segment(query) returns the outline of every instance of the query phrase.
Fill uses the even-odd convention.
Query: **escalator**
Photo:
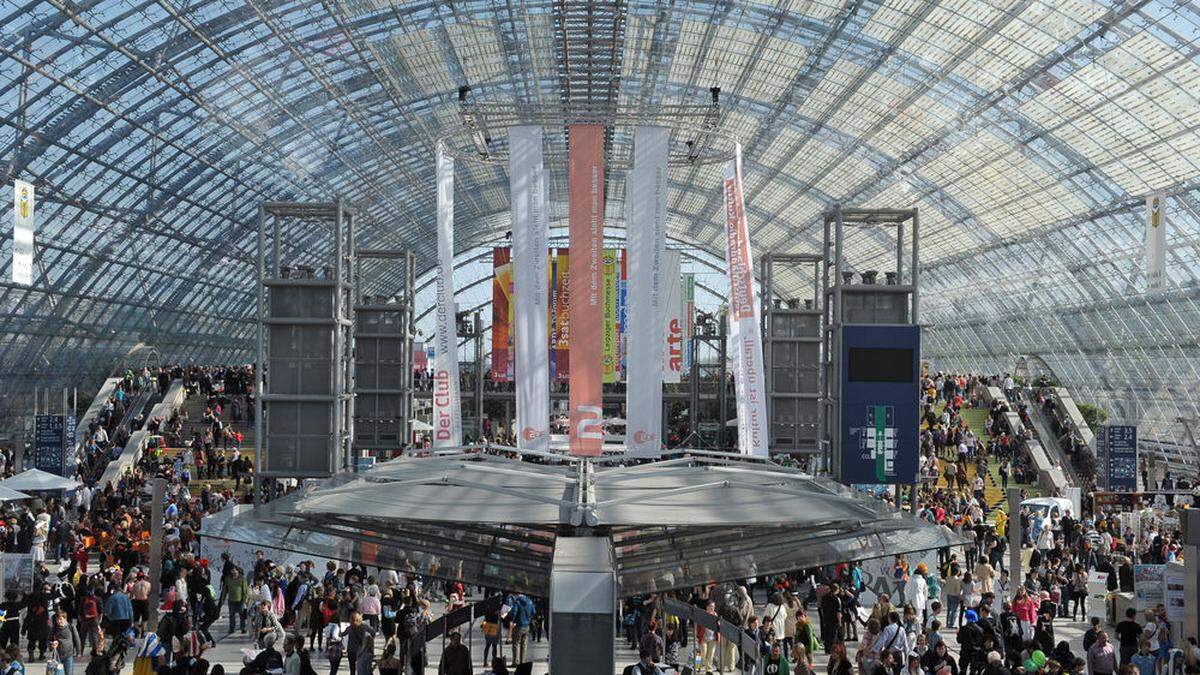
[[[1070,486],[1082,486],[1079,474],[1079,470],[1071,455],[1066,452],[1063,445],[1064,435],[1054,431],[1058,426],[1055,421],[1049,419],[1046,410],[1039,403],[1039,396],[1037,390],[1029,387],[1023,387],[1021,393],[1027,404],[1028,417],[1032,426],[1038,437],[1042,442],[1042,446],[1052,462],[1063,470],[1064,476]]]

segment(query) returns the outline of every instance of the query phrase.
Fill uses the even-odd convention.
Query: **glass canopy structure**
[[[34,286],[9,284],[11,238],[0,239],[0,415],[26,415],[31,387],[97,383],[115,358],[140,343],[154,344],[168,360],[230,361],[248,358],[252,330],[252,229],[258,201],[346,198],[359,207],[362,245],[413,249],[423,270],[433,263],[433,147],[437,138],[462,125],[457,89],[468,85],[475,100],[564,110],[647,109],[708,102],[710,87],[721,87],[719,130],[744,143],[747,214],[756,252],[814,252],[821,211],[832,203],[921,209],[926,357],[946,369],[1008,371],[1019,353],[1040,356],[1079,399],[1104,405],[1115,420],[1141,424],[1144,438],[1186,447],[1200,393],[1200,3],[1180,0],[841,0],[703,1],[467,0],[455,3],[390,0],[13,0],[0,4],[0,152],[6,178],[32,181],[40,197]],[[717,166],[671,169],[668,234],[703,258],[721,260]],[[460,161],[456,229],[460,258],[503,237],[510,216],[504,166]],[[1144,199],[1149,192],[1166,193],[1169,224],[1166,289],[1148,293],[1141,264]],[[625,176],[613,170],[606,184],[610,237],[621,238]],[[327,235],[301,223],[284,241],[298,261]],[[850,263],[866,269],[886,248],[865,236],[848,242]],[[551,164],[552,219],[557,226],[565,218],[565,165]],[[366,266],[367,280],[383,289],[396,283],[385,269]],[[550,133],[548,153],[564,156],[565,134]],[[612,155],[628,153],[628,139],[612,135]]]

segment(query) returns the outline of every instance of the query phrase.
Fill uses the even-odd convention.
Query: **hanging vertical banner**
[[[14,284],[32,285],[33,273],[35,215],[35,191],[33,185],[25,181],[14,180],[14,201],[13,244],[12,248],[13,258],[11,279]]]
[[[516,406],[518,435],[516,441],[518,448],[543,451],[549,450],[549,390],[547,253],[549,236],[548,203],[548,183],[545,178],[542,150],[542,128],[538,126],[517,126],[510,129],[510,152],[509,167],[513,237],[512,266],[514,277],[514,309]]]
[[[692,338],[694,334],[695,299],[695,274],[688,274],[683,276],[683,295],[682,299],[683,307],[683,347],[684,356],[682,368],[683,372],[690,372],[692,355]]]
[[[572,455],[595,456],[602,453],[602,368],[604,301],[602,254],[604,230],[604,127],[600,125],[570,125],[568,129],[568,179],[570,263],[570,342],[572,351],[582,356],[571,364],[569,384],[569,447]]]
[[[665,249],[668,129],[656,127],[637,127],[635,131],[633,169],[626,180],[629,276],[627,319],[629,324],[626,399],[627,427],[626,442],[629,454],[638,457],[659,457],[662,446],[662,385],[664,377],[664,308],[672,278],[664,271],[668,267]]]
[[[492,380],[499,382],[511,382],[513,377],[513,349],[512,316],[513,271],[510,248],[493,248],[493,297],[492,310],[493,316],[491,333],[492,337]]]
[[[758,308],[752,282],[753,263],[747,222],[745,218],[741,171],[741,145],[736,144],[734,158],[725,164],[723,182],[726,229],[726,258],[729,281],[729,319],[731,331],[729,343],[733,363],[738,417],[737,427],[740,454],[768,457],[767,423],[762,350]]]
[[[462,445],[462,426],[457,355],[457,332],[453,278],[454,232],[454,169],[453,158],[446,156],[440,143],[436,152],[437,210],[437,234],[438,268],[436,282],[437,298],[436,305],[434,382],[433,387],[434,447],[450,447]]]
[[[556,278],[555,325],[557,336],[555,346],[555,358],[556,378],[557,382],[568,382],[569,373],[570,333],[570,294],[569,290],[570,268],[570,256],[569,249],[561,248],[557,250]]]
[[[663,308],[659,316],[661,355],[663,365],[664,381],[670,383],[680,383],[683,372],[683,331],[680,271],[682,254],[678,251],[667,251],[664,258],[663,273]]]
[[[1147,290],[1161,290],[1165,283],[1165,260],[1167,219],[1165,194],[1157,193],[1148,196],[1146,200],[1147,206],[1147,224],[1145,236],[1145,255]]]
[[[602,365],[602,383],[609,384],[617,382],[618,370],[618,335],[617,314],[618,292],[618,253],[616,249],[604,249],[602,257],[603,287],[603,342]]]
[[[548,333],[548,357],[550,382],[557,381],[557,359],[558,327],[557,307],[558,299],[557,272],[557,261],[551,250],[548,259],[548,277],[547,281],[548,295],[547,321],[549,326]]]
[[[628,347],[627,343],[628,327],[628,249],[620,249],[617,300],[617,329],[618,341],[617,348],[618,354],[617,365],[618,381],[627,379],[627,359]]]

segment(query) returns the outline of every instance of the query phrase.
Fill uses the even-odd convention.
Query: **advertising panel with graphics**
[[[841,438],[840,481],[847,484],[911,484],[916,482],[919,464],[919,427],[918,384],[920,341],[919,327],[899,325],[846,325],[842,331],[841,360]]]

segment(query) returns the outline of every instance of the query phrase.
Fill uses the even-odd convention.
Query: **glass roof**
[[[326,200],[341,194],[361,209],[360,246],[413,247],[422,271],[433,265],[433,147],[437,138],[461,125],[457,87],[469,84],[474,100],[548,108],[617,106],[645,110],[706,103],[710,86],[722,87],[719,129],[744,143],[747,213],[757,252],[813,252],[819,236],[818,214],[831,203],[921,209],[926,354],[943,367],[1006,371],[1020,352],[1040,355],[1082,401],[1095,401],[1163,443],[1185,443],[1184,420],[1197,419],[1200,239],[1200,3],[1183,0],[900,0],[649,1],[534,0],[437,2],[386,0],[0,0],[0,155],[7,177],[34,181],[40,201],[34,288],[0,282],[0,413],[26,414],[30,387],[96,383],[115,357],[141,342],[156,344],[166,358],[224,361],[246,358],[252,333],[253,222],[260,199]],[[672,168],[668,206],[670,235],[702,259],[722,256],[716,165]],[[461,259],[508,230],[508,187],[503,164],[458,163],[456,237]],[[1170,224],[1166,291],[1147,293],[1141,263],[1144,197],[1165,191]],[[607,180],[609,237],[622,239],[624,176],[613,170]],[[850,242],[851,263],[866,267],[885,251],[878,241],[864,237]],[[565,166],[551,162],[554,225],[565,218]],[[300,256],[320,234],[315,227],[291,231],[285,244]],[[383,263],[371,263],[367,277],[384,288],[396,282]],[[0,273],[8,280],[11,238],[0,242]],[[566,135],[550,133],[546,151],[563,157]],[[481,284],[465,291],[464,304],[487,304]]]

